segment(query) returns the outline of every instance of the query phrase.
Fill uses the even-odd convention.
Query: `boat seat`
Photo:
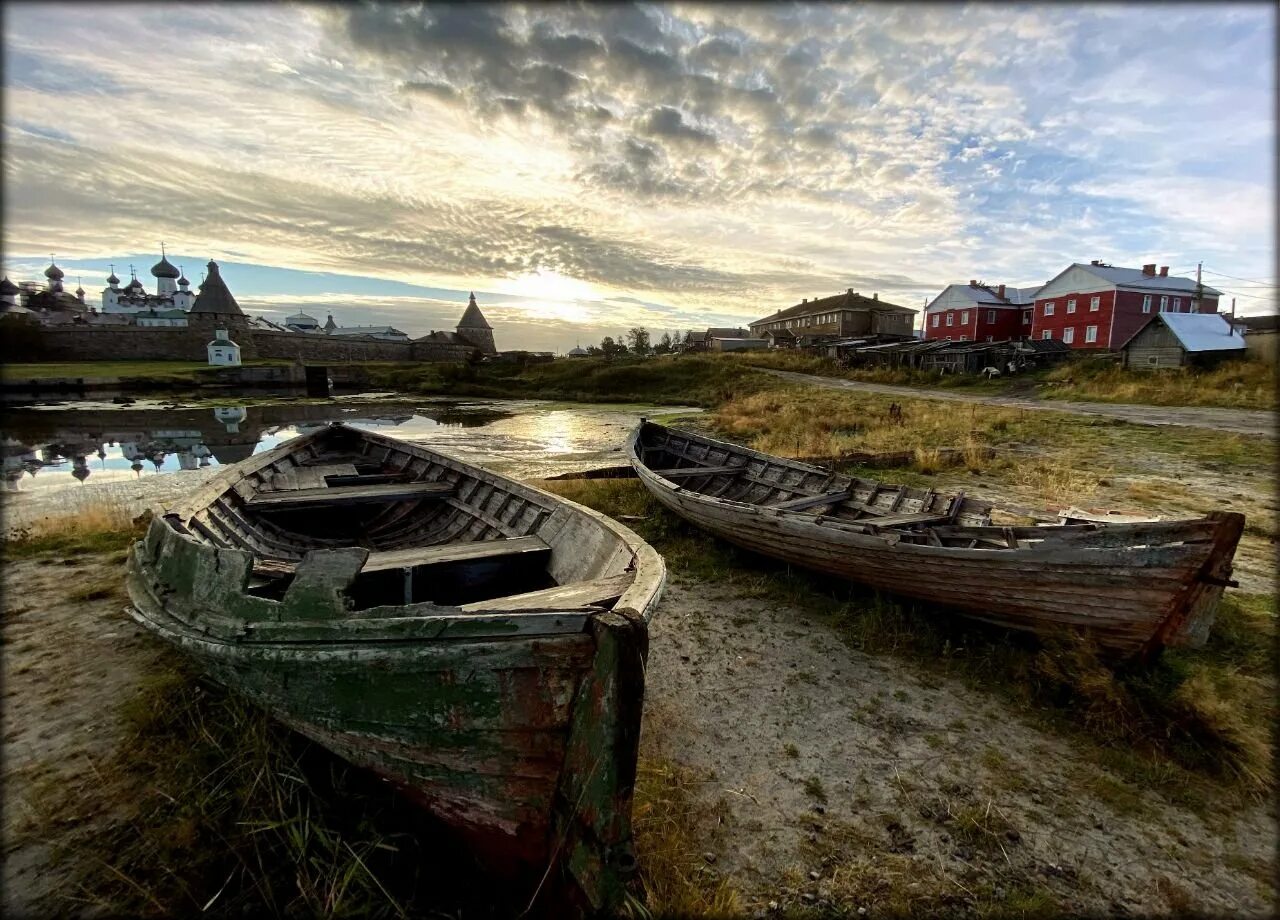
[[[551,547],[537,535],[513,538],[456,543],[377,552],[371,552],[361,570],[361,574],[439,564],[497,559],[549,552]],[[278,576],[291,574],[296,571],[297,563],[280,560],[260,560],[253,565],[253,574]]]
[[[797,511],[847,501],[853,493],[847,489],[811,496],[802,496],[766,506],[771,510],[778,510]]]
[[[744,466],[706,466],[702,467],[683,467],[660,470],[652,470],[655,474],[668,479],[691,477],[702,475],[717,475],[742,472],[747,468]]]
[[[634,576],[628,572],[619,575],[587,582],[580,582],[522,594],[496,598],[462,605],[461,609],[466,612],[505,611],[564,609],[594,606],[603,606],[617,600],[632,584]]]
[[[272,482],[273,488],[277,490],[296,490],[314,488],[325,488],[328,484],[326,480],[327,476],[356,476],[356,468],[352,463],[344,464],[327,464],[296,467],[287,471],[275,473]]]
[[[445,497],[456,491],[456,484],[448,482],[411,482],[398,483],[307,488],[286,491],[258,492],[247,500],[246,507],[255,511],[288,511],[332,505],[344,505],[377,502],[386,502]]]
[[[950,522],[951,518],[950,514],[935,512],[919,512],[890,515],[874,516],[859,518],[851,523],[862,525],[868,525],[878,528],[883,528],[917,524],[938,524]]]

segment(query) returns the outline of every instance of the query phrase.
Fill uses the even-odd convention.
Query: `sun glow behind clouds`
[[[530,317],[565,320],[571,322],[583,322],[589,318],[590,312],[582,303],[602,300],[602,293],[589,283],[554,271],[538,270],[537,272],[524,274],[498,284],[498,292],[528,299],[528,304],[521,304]]]

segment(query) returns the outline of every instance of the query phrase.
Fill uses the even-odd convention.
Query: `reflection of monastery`
[[[305,312],[294,313],[281,323],[245,314],[228,288],[215,261],[208,262],[197,293],[192,293],[183,269],[168,261],[162,249],[162,259],[151,268],[156,290],[148,291],[130,266],[130,280],[123,286],[113,267],[100,296],[100,307],[89,305],[82,285],[72,294],[64,289],[65,272],[53,260],[44,272],[45,282],[12,283],[6,276],[0,283],[0,319],[22,324],[4,326],[11,344],[5,355],[9,360],[203,359],[212,331],[223,327],[239,347],[242,359],[279,358],[330,361],[392,360],[456,361],[497,354],[493,331],[472,294],[454,333],[433,331],[416,339],[391,326],[340,326],[330,314],[323,325]]]
[[[13,410],[2,443],[5,487],[12,492],[24,475],[36,476],[42,469],[72,463],[71,475],[82,482],[89,478],[95,466],[104,467],[109,449],[118,446],[121,455],[137,475],[150,465],[158,473],[169,457],[176,457],[179,470],[195,470],[216,463],[229,465],[251,457],[260,442],[280,429],[296,425],[300,430],[324,424],[334,418],[334,408],[321,405],[281,405],[252,407],[234,406],[185,410],[75,410],[57,413],[56,420],[45,412]],[[343,419],[400,424],[413,417],[397,407],[391,414],[375,414],[363,419]]]

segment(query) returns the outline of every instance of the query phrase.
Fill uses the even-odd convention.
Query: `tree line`
[[[664,331],[656,343],[652,342],[649,331],[642,327],[633,327],[626,332],[623,340],[616,340],[611,336],[605,336],[598,345],[589,345],[584,348],[589,355],[611,358],[627,354],[641,355],[674,353],[680,350],[690,337],[688,332],[675,331],[674,333]]]

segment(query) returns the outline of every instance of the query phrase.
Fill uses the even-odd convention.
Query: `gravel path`
[[[1237,434],[1277,437],[1277,419],[1275,413],[1263,410],[1230,409],[1213,407],[1173,407],[1061,400],[1041,400],[1027,397],[991,396],[895,385],[880,384],[761,368],[778,377],[798,383],[908,398],[922,398],[984,404],[1009,408],[1056,411],[1079,415],[1112,417],[1136,424],[1203,428]]]

